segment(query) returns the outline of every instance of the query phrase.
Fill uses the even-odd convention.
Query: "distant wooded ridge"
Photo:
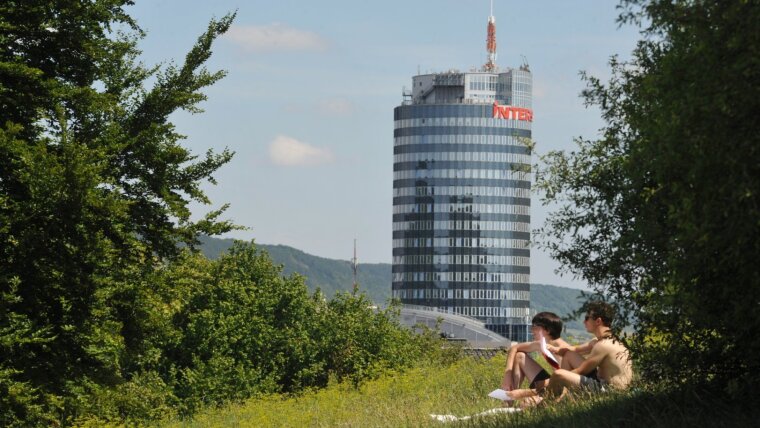
[[[319,288],[329,299],[338,291],[348,291],[352,290],[353,276],[349,260],[330,259],[312,255],[291,247],[280,245],[268,245],[256,243],[257,247],[266,251],[275,263],[283,265],[283,272],[286,276],[297,272],[305,277],[308,288],[312,292]],[[531,312],[551,311],[563,317],[580,306],[580,290],[552,285],[533,283],[531,287]],[[371,300],[380,305],[386,304],[391,296],[391,264],[383,263],[360,263],[358,271],[358,281],[360,290],[364,291]],[[214,259],[231,247],[235,240],[203,237],[200,249],[207,258]],[[577,335],[585,330],[578,319],[567,323],[569,333]]]

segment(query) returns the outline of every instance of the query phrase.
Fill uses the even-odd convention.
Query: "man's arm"
[[[592,340],[580,345],[575,346],[575,352],[576,352],[583,355],[590,353],[595,346],[598,342],[598,339],[594,338]]]
[[[548,345],[547,348],[550,352],[563,356],[569,351],[584,355],[589,353],[594,347],[598,341],[598,339],[594,339],[590,341],[583,344],[572,346],[554,346]]]
[[[577,368],[571,371],[580,375],[584,375],[589,373],[598,367],[607,355],[608,353],[608,346],[605,344],[601,344],[597,343],[591,350],[590,354]]]
[[[526,342],[520,343],[510,348],[509,355],[507,361],[507,370],[511,370],[514,364],[515,357],[518,352],[522,352],[527,353],[532,352],[536,352],[540,350],[540,346],[539,342],[535,341],[536,342]]]

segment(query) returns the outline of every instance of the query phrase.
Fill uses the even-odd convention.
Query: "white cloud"
[[[345,99],[338,98],[321,101],[318,105],[318,110],[322,113],[327,115],[336,116],[344,116],[352,114],[355,110],[355,105],[350,101]]]
[[[284,166],[291,166],[314,165],[327,163],[331,163],[334,159],[332,152],[328,149],[318,148],[290,137],[279,135],[270,144],[269,149],[270,159],[274,164]]]
[[[255,52],[276,51],[287,51],[301,50],[322,51],[326,49],[327,45],[327,41],[316,33],[311,32],[288,27],[279,23],[272,23],[272,24],[260,26],[253,25],[245,26],[239,26],[233,25],[223,37],[242,47],[246,50]]]

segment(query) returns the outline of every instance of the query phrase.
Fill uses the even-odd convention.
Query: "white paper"
[[[545,337],[541,336],[540,341],[540,347],[541,351],[545,358],[550,359],[549,363],[553,362],[555,363],[551,366],[558,367],[560,366],[559,362],[556,359],[553,354],[548,351],[546,342]]]
[[[488,396],[499,400],[505,401],[509,401],[514,400],[509,395],[507,391],[501,389],[497,389],[488,394]]]

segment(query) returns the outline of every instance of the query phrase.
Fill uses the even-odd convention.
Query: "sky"
[[[218,184],[204,187],[213,204],[192,206],[197,217],[228,202],[226,218],[248,228],[225,236],[268,244],[284,244],[321,257],[350,260],[356,238],[359,263],[391,263],[392,251],[393,109],[402,102],[402,88],[410,87],[413,74],[459,69],[465,72],[486,62],[485,37],[490,5],[488,0],[385,0],[381,1],[307,0],[250,1],[138,0],[127,9],[147,35],[139,44],[145,65],[179,63],[211,20],[237,10],[237,16],[229,32],[215,42],[207,69],[228,71],[227,76],[205,91],[209,99],[201,104],[203,114],[176,113],[171,117],[179,132],[187,136],[185,146],[201,157],[209,148],[218,151],[228,148],[237,154],[214,175]],[[575,137],[596,138],[603,124],[598,109],[586,107],[579,95],[584,87],[579,71],[604,79],[610,75],[607,63],[613,54],[627,59],[640,36],[637,28],[618,25],[615,0],[535,1],[494,0],[493,11],[497,27],[497,66],[516,67],[527,61],[534,76],[533,137],[538,154],[553,150],[573,150]],[[531,253],[531,282],[585,288],[583,280],[555,273],[559,265],[536,246]],[[539,228],[551,207],[542,206],[538,193],[532,197],[532,228]]]

